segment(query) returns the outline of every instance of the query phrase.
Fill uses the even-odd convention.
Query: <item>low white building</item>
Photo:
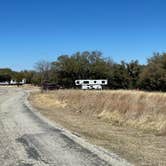
[[[0,85],[15,85],[20,84],[21,85],[26,84],[26,79],[22,79],[22,81],[18,82],[15,80],[11,80],[10,82],[4,81],[6,82],[0,82]]]
[[[13,85],[18,84],[25,84],[26,83],[26,79],[22,79],[22,81],[18,82],[15,80],[11,80],[10,83],[11,85],[15,84]]]
[[[81,86],[81,89],[86,90],[91,89],[89,90],[94,89],[101,90],[102,88],[102,86],[104,86],[108,84],[108,81],[104,79],[102,80],[103,79],[99,80],[75,80],[75,85],[80,86]]]

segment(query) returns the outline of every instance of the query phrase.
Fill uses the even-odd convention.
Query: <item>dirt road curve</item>
[[[101,149],[92,146],[85,143],[85,146],[77,140],[79,140],[82,142],[80,138],[77,139],[76,136],[72,136],[72,134],[68,134],[64,130],[57,127],[51,125],[48,121],[43,119],[35,113],[25,104],[27,93],[23,90],[16,88],[0,88],[0,166],[101,166],[118,165],[116,166],[130,165],[125,160],[119,159],[116,155],[108,153]]]

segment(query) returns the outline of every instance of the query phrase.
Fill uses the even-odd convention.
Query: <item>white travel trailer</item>
[[[106,80],[75,80],[75,85],[80,86],[81,86],[81,89],[85,90],[89,90],[87,89],[92,90],[93,89],[102,90],[102,86],[104,86],[108,84],[108,81]]]

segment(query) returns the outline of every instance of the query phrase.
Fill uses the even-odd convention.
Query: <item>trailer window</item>
[[[106,83],[104,82],[106,81],[102,81],[102,84]]]
[[[86,84],[89,84],[89,81],[85,81],[82,83]]]
[[[96,83],[96,81],[93,82]]]

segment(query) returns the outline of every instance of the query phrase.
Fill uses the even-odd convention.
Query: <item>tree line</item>
[[[41,85],[45,82],[54,83],[64,88],[75,88],[74,81],[77,79],[108,79],[108,88],[113,89],[138,89],[150,91],[166,91],[166,53],[155,53],[152,57],[148,59],[146,65],[141,65],[137,60],[133,60],[129,62],[122,61],[119,63],[114,62],[112,59],[103,57],[101,52],[95,51],[90,52],[86,51],[84,52],[77,52],[72,55],[62,55],[58,57],[56,61],[50,62],[44,61],[40,61],[35,64],[35,70],[26,70],[18,72],[15,72],[10,69],[0,69],[0,81],[4,81],[4,80],[8,81],[12,78],[18,81],[25,77],[28,83],[36,85]]]

